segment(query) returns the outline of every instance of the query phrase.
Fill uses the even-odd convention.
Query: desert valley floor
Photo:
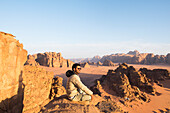
[[[121,106],[124,111],[129,111],[129,113],[155,113],[164,112],[162,111],[170,112],[170,80],[166,80],[164,81],[160,81],[161,84],[163,84],[163,87],[161,87],[156,84],[154,84],[154,85],[156,89],[160,94],[159,96],[157,95],[158,96],[149,95],[151,100],[149,103],[141,102],[136,102],[135,104],[134,102],[132,107],[127,107],[117,101],[117,104]],[[80,77],[83,83],[89,87],[93,85],[95,80],[100,78],[102,75],[106,75],[108,71],[108,70],[112,69],[113,70],[117,68],[119,66],[92,66],[91,64],[90,68],[82,68],[81,72]],[[54,76],[59,76],[63,78],[63,83],[64,87],[66,86],[67,76],[66,78],[65,73],[66,71],[72,69],[70,68],[58,68],[39,66],[49,71],[50,71],[54,72]],[[140,68],[144,67],[150,69],[167,69],[170,73],[170,65],[145,65],[131,64],[127,64],[130,66],[134,66],[137,70]],[[108,94],[104,94],[106,95],[113,96],[109,94]]]

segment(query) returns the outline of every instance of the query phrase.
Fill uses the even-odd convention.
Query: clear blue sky
[[[61,52],[64,58],[79,58],[92,57],[96,55],[102,56],[117,53],[126,53],[131,50],[137,50],[142,53],[144,52],[158,54],[165,54],[170,53],[170,0],[0,0],[0,31],[10,33],[16,36],[16,39],[23,43],[25,49],[31,54],[42,52],[47,52],[52,51],[57,52]]]

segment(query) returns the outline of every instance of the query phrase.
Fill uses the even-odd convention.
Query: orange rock
[[[33,65],[37,65],[39,64],[43,66],[54,67],[70,67],[72,66],[74,62],[71,61],[63,58],[61,54],[62,53],[50,52],[46,52],[44,53],[40,53],[32,55],[32,58],[31,55],[29,55],[27,61],[25,65],[31,65],[35,66]]]
[[[90,68],[90,65],[86,62],[84,63],[79,64],[82,66],[80,67],[86,68]]]
[[[63,78],[62,78],[58,76],[57,76],[54,78],[53,79],[51,86],[49,97],[51,99],[55,99],[53,98],[60,97],[62,95],[66,94],[66,91],[64,87],[63,86]]]
[[[103,62],[107,59],[108,60],[110,60],[115,63],[121,63],[125,62],[131,64],[157,64],[161,63],[163,64],[167,63],[170,64],[170,55],[164,56],[166,55],[155,55],[152,53],[140,53],[136,50],[134,51],[130,51],[126,54],[122,53],[121,54],[117,53],[117,54],[106,55],[101,58],[100,61]]]
[[[19,91],[22,89],[22,85],[18,82],[22,81],[23,71],[23,66],[27,58],[27,52],[24,48],[23,50],[23,45],[16,40],[12,34],[4,33],[5,32],[0,32],[0,62],[1,66],[0,71],[0,93],[0,112],[3,112],[3,110],[10,112],[10,111],[21,112],[22,108],[22,92]]]
[[[23,83],[25,87],[24,90],[24,98],[23,102],[24,106],[23,111],[25,113],[30,113],[37,112],[41,109],[40,108],[39,106],[43,106],[43,105],[48,103],[49,101],[50,87],[53,76],[54,75],[53,72],[49,72],[42,68],[38,68],[40,67],[25,65],[27,66],[24,66]]]
[[[103,66],[114,66],[114,63],[111,61],[106,59],[103,63]]]

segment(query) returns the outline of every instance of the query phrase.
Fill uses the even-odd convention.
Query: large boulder
[[[57,97],[59,97],[65,94],[66,94],[66,90],[63,85],[63,78],[61,77],[57,76],[53,78],[51,86],[49,98],[52,99],[53,99]]]
[[[19,82],[22,82],[23,70],[23,66],[26,61],[27,57],[27,52],[24,48],[23,50],[23,45],[17,40],[16,40],[12,34],[4,33],[5,32],[0,32],[0,62],[1,66],[0,71],[0,109],[0,113],[8,112],[9,113],[20,113],[22,112],[23,102],[22,104],[23,98],[23,84]]]

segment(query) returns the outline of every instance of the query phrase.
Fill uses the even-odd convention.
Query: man
[[[67,94],[70,100],[75,101],[91,101],[93,96],[93,92],[84,85],[81,81],[79,76],[77,75],[80,73],[81,69],[80,64],[76,63],[72,66],[73,75],[72,75],[68,78],[66,88]]]

